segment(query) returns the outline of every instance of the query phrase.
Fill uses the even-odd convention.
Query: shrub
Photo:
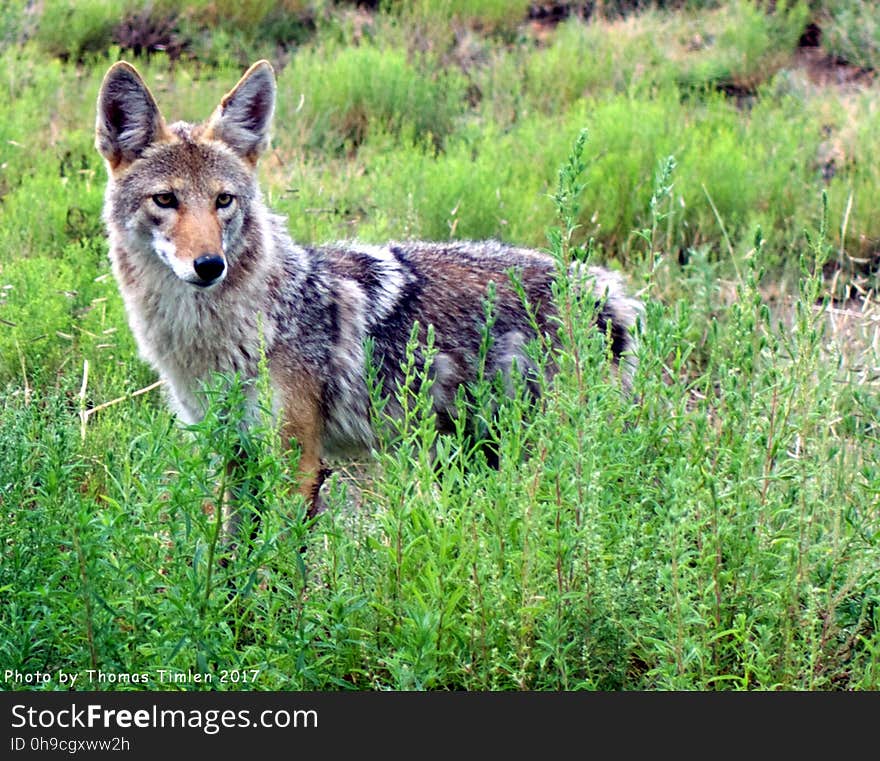
[[[49,55],[76,61],[88,54],[103,53],[110,46],[115,25],[121,20],[132,0],[88,0],[74,4],[61,0],[46,0],[36,33],[35,39]]]
[[[403,50],[383,49],[367,44],[357,47],[341,48],[329,43],[323,46],[301,49],[284,72],[287,96],[281,100],[277,117],[279,122],[299,131],[301,143],[310,148],[337,152],[358,147],[371,131],[389,131],[398,135],[405,124],[412,127],[414,136],[421,139],[430,137],[437,145],[441,145],[464,108],[463,96],[465,84],[463,78],[450,71],[427,74],[409,62]],[[303,93],[302,109],[292,95],[297,92]]]
[[[825,18],[822,27],[822,47],[831,55],[838,59],[859,67],[875,70],[880,68],[880,24],[874,4],[865,0],[856,0],[845,2],[837,0],[825,3]]]

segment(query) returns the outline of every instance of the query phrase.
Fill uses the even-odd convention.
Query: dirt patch
[[[794,58],[794,67],[803,70],[812,84],[823,87],[834,86],[842,87],[851,86],[870,86],[876,79],[876,71],[855,66],[839,60],[825,52],[822,48],[815,46],[801,46],[796,50]]]

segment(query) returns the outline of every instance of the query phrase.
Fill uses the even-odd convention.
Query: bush
[[[530,4],[529,0],[415,0],[387,0],[381,4],[389,13],[400,17],[405,24],[423,27],[437,34],[442,33],[442,29],[457,24],[463,24],[487,33],[509,36],[525,21]]]
[[[299,131],[301,143],[311,149],[335,152],[357,148],[372,131],[389,131],[398,135],[405,125],[411,125],[415,138],[429,138],[440,146],[453,128],[456,118],[463,112],[465,83],[462,77],[451,71],[427,74],[409,62],[405,53],[397,49],[383,49],[367,44],[357,47],[340,48],[330,42],[325,46],[301,49],[284,72],[283,84],[286,95],[279,104],[278,122]],[[297,97],[290,97],[297,92],[303,93],[302,108],[298,108]]]
[[[78,61],[88,54],[102,53],[109,48],[115,27],[121,20],[131,4],[131,0],[88,0],[74,4],[63,0],[47,0],[44,5],[35,39],[48,54],[68,60]]]
[[[838,59],[859,67],[874,70],[880,68],[880,22],[875,4],[864,0],[854,0],[849,2],[833,1],[826,3],[826,17],[822,26],[822,47],[831,55]]]

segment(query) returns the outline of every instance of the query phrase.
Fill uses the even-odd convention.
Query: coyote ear
[[[106,74],[98,97],[96,127],[96,147],[113,169],[132,162],[140,156],[147,147],[159,140],[168,138],[167,128],[151,93],[136,70],[128,63],[120,61],[113,65]]]
[[[273,68],[268,61],[262,60],[251,66],[232,90],[226,94],[206,125],[206,137],[223,141],[239,155],[253,165],[269,144],[269,128],[274,109],[276,85]]]

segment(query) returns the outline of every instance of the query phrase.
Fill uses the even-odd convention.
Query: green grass
[[[863,0],[851,2],[836,0],[827,4],[826,13],[826,32],[823,36],[822,46],[828,53],[851,64],[869,69],[876,69],[880,63],[880,22],[872,4]]]
[[[517,74],[525,79],[524,87],[532,101],[545,111],[554,112],[582,97],[609,91],[642,93],[658,86],[674,84],[686,91],[690,89],[725,88],[749,91],[784,65],[804,28],[808,15],[803,3],[780,9],[770,17],[751,2],[724,3],[720,9],[689,17],[652,11],[604,23],[583,24],[579,19],[570,20],[559,29],[548,46],[537,50],[525,59],[524,70]]]
[[[212,684],[219,689],[856,689],[880,689],[880,392],[876,346],[878,90],[818,89],[801,79],[792,62],[802,5],[769,18],[743,2],[565,24],[538,44],[520,23],[524,6],[497,3],[390,6],[359,33],[344,4],[290,4],[316,19],[317,30],[279,50],[269,43],[270,4],[252,2],[222,45],[171,66],[160,54],[136,61],[169,118],[205,117],[251,59],[269,53],[280,65],[274,148],[260,167],[266,193],[299,240],[492,237],[550,249],[562,266],[574,256],[622,269],[647,301],[632,399],[622,394],[584,306],[560,280],[560,373],[534,409],[519,394],[498,404],[494,378],[477,383],[457,434],[439,436],[417,376],[400,425],[385,425],[372,461],[341,466],[328,486],[329,511],[309,527],[268,415],[244,443],[252,458],[231,484],[223,460],[241,444],[232,410],[241,386],[226,383],[204,423],[185,429],[168,411],[150,370],[139,359],[109,267],[100,217],[105,172],[92,145],[94,102],[103,72],[120,51],[83,48],[86,27],[106,23],[106,14],[83,15],[67,41],[83,53],[49,49],[62,4],[50,4],[36,21],[11,7],[0,54],[0,509],[0,666],[25,672],[90,669],[158,677],[158,670],[257,669],[256,682]],[[216,506],[226,486],[257,495],[264,508],[260,531],[243,553],[224,558]],[[467,422],[499,449],[499,468],[489,468]],[[193,35],[216,5],[197,2],[184,13]],[[724,95],[733,81],[748,85],[748,104]],[[429,12],[456,21],[427,37]],[[14,42],[21,29],[37,24],[30,43]]]
[[[293,88],[280,106],[277,118],[302,136],[297,140],[307,148],[332,152],[355,149],[365,141],[370,131],[383,130],[398,134],[406,124],[415,138],[430,138],[438,144],[453,130],[455,120],[463,112],[465,80],[453,72],[423,72],[408,61],[405,51],[393,48],[384,49],[367,44],[354,47],[342,47],[328,42],[322,46],[303,51],[294,59],[287,73],[286,83]],[[300,92],[302,101],[293,95]]]
[[[116,20],[124,14],[129,3],[125,0],[89,0],[76,4],[60,0],[50,0],[45,4],[35,38],[49,56],[61,56],[76,60],[86,55],[106,50],[111,43]]]
[[[526,17],[530,4],[528,0],[433,0],[384,0],[381,6],[394,18],[398,19],[407,26],[418,29],[429,38],[439,41],[459,28],[473,28],[484,34],[510,38],[515,35],[519,26]]]

